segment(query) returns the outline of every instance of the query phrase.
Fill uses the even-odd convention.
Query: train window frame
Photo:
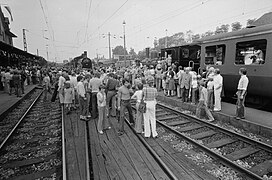
[[[210,65],[214,66],[215,64],[215,66],[220,65],[218,66],[224,65],[225,61],[226,53],[226,44],[220,43],[222,44],[216,44],[208,46],[205,46],[205,55],[204,64],[206,65]],[[214,56],[207,56],[207,48],[215,48]],[[219,49],[222,48],[222,53],[221,58],[219,61],[217,55],[217,50]],[[209,62],[213,61],[213,63],[207,63],[207,58],[210,58]],[[212,60],[210,59],[213,58]]]
[[[267,43],[267,39],[256,39],[252,40],[248,40],[236,42],[235,47],[235,58],[234,65],[239,66],[261,66],[265,64],[266,62]],[[247,55],[241,55],[239,57],[243,58],[243,60],[239,60],[237,56],[239,55],[237,54],[242,54],[241,52],[243,51],[242,48],[241,47],[239,52],[238,50],[239,50],[237,46],[243,46],[240,44],[248,44],[251,43],[251,46],[247,45],[244,45],[244,48],[249,48],[246,50],[244,50],[244,53],[245,54],[249,51],[252,51],[252,53]],[[237,61],[243,61],[243,63],[237,63]],[[258,42],[260,42],[263,44],[258,44]],[[257,47],[256,49],[254,48]],[[265,47],[262,47],[263,46]]]

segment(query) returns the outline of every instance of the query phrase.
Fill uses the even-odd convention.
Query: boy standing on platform
[[[240,76],[241,76],[239,81],[236,95],[237,95],[236,112],[236,119],[243,119],[245,118],[244,113],[245,109],[244,111],[245,104],[244,106],[245,98],[245,97],[247,93],[247,89],[249,81],[247,75],[246,77],[247,72],[246,68],[240,68],[239,71]]]

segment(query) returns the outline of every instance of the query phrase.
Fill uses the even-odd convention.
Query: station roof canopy
[[[37,59],[40,57],[35,55],[34,55],[20,49],[5,43],[0,41],[0,51],[4,51],[11,54],[21,55],[26,57],[29,58]]]
[[[244,37],[258,35],[263,34],[272,33],[272,24],[267,24],[269,25],[257,26],[258,27],[245,28],[241,30],[227,33],[223,33],[215,35],[204,37],[200,39],[197,40],[197,42],[201,43],[214,42],[224,40],[239,38]]]

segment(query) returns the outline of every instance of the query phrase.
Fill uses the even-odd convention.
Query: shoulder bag
[[[146,102],[144,102],[144,95],[142,91],[142,98],[138,108],[138,111],[142,113],[146,113]],[[147,92],[147,89],[146,90]]]

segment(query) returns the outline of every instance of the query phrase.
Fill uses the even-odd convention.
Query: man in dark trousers
[[[125,109],[129,110],[128,111],[129,116],[129,120],[131,124],[134,124],[134,119],[132,113],[132,109],[130,101],[130,97],[131,97],[132,90],[129,89],[130,85],[129,80],[127,79],[123,79],[122,82],[123,85],[119,88],[118,93],[118,99],[117,106],[119,111],[120,109],[120,113],[119,128],[118,135],[123,135],[124,131],[124,117]]]

